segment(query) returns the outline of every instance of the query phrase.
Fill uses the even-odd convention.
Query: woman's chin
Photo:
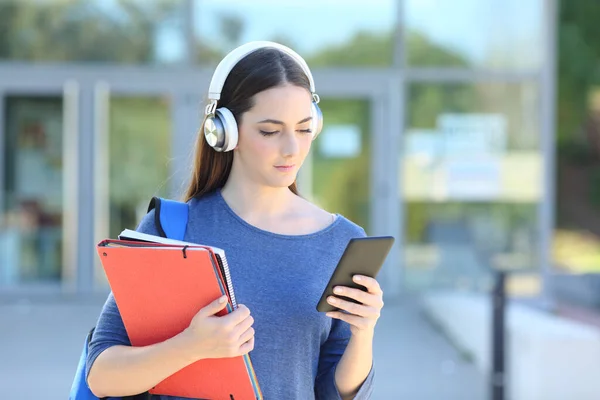
[[[296,175],[295,174],[287,177],[281,177],[270,179],[269,186],[274,187],[281,188],[285,188],[290,186],[294,183],[296,179]]]

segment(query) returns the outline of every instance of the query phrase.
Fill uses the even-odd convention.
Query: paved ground
[[[49,298],[30,302],[5,302],[0,304],[0,398],[10,400],[27,400],[31,399],[66,400],[85,334],[94,323],[102,304],[102,299],[89,300],[62,300]],[[377,385],[373,400],[405,399],[416,400],[487,400],[485,379],[472,365],[461,359],[458,353],[423,319],[414,298],[394,301],[388,300],[378,326],[375,347],[375,360],[377,367]]]

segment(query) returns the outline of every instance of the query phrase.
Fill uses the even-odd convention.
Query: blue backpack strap
[[[183,241],[187,227],[188,217],[188,203],[176,201],[153,196],[148,208],[148,212],[155,208],[155,224],[158,231],[161,236],[167,238]]]
[[[75,376],[71,388],[69,400],[97,400],[98,398],[92,393],[87,384],[86,377],[86,365],[88,353],[88,348],[93,334],[94,328],[92,328],[88,333],[85,340],[82,352],[81,353]]]

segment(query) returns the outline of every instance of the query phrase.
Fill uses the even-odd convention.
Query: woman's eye
[[[279,133],[279,131],[277,130],[273,131],[269,131],[259,130],[260,133],[264,136],[268,136],[273,135]],[[312,129],[305,129],[303,130],[299,130],[297,131],[304,134],[308,134],[312,133]]]

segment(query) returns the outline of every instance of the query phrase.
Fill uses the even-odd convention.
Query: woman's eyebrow
[[[259,123],[268,123],[281,125],[285,125],[284,122],[278,120],[270,119],[266,119],[258,122]],[[298,122],[297,124],[301,124],[309,121],[313,118],[310,116],[308,117],[307,117]]]

